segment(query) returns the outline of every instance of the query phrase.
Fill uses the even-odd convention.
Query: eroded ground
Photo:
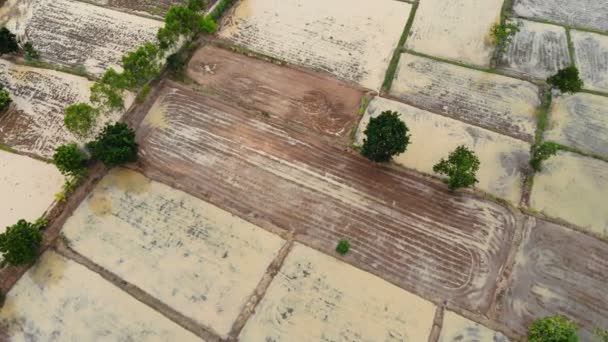
[[[495,285],[494,281],[506,254],[517,219],[505,207],[467,195],[449,196],[442,184],[375,165],[357,155],[344,152],[342,147],[325,144],[313,135],[298,132],[290,129],[280,122],[265,121],[177,86],[167,86],[141,126],[139,137],[143,157],[141,163],[147,175],[185,189],[264,227],[278,227],[295,231],[303,241],[331,252],[339,239],[347,235],[353,243],[352,261],[367,270],[380,273],[388,279],[418,293],[450,299],[474,310],[484,310]],[[363,247],[373,245],[373,249]]]
[[[410,168],[429,174],[434,174],[433,167],[441,158],[447,158],[448,154],[461,144],[470,148],[477,154],[481,163],[478,175],[479,182],[477,186],[481,189],[516,204],[521,200],[524,171],[528,168],[530,146],[528,143],[436,114],[431,113],[408,105],[382,98],[374,98],[369,105],[365,115],[360,122],[357,134],[357,143],[362,144],[365,137],[364,131],[368,124],[370,117],[376,117],[386,110],[397,111],[410,130],[411,138],[406,152],[395,157],[396,162]]]
[[[212,330],[221,336],[226,337],[238,315],[282,245],[282,239],[265,231],[222,210],[165,185],[151,181],[138,173],[122,169],[115,169],[106,176],[66,223],[63,231],[71,248],[180,312]]]
[[[63,183],[63,177],[57,170],[55,166],[32,158],[0,150],[0,204],[2,208],[2,215],[0,215],[0,233],[4,231],[6,227],[15,224],[18,220],[23,219],[33,222],[41,216],[53,203],[55,193],[59,192]]]
[[[241,341],[389,341],[427,341],[431,330],[435,309],[434,305],[378,278],[322,253],[301,245],[297,243],[268,289],[266,294],[240,335]]]
[[[516,79],[487,73],[462,67],[435,61],[431,59],[403,53],[390,94],[405,102],[430,111],[450,116],[471,124],[529,141],[533,136],[536,125],[535,112],[540,103],[537,87],[530,83]]]
[[[582,341],[596,341],[591,336],[591,332],[597,327],[608,327],[608,296],[606,296],[605,285],[608,281],[608,244],[581,233],[539,219],[529,218],[524,231],[524,239],[516,257],[514,269],[509,286],[503,297],[502,304],[501,319],[514,329],[524,334],[528,326],[535,318],[558,314],[566,315],[580,324]]]
[[[411,7],[408,3],[397,1],[359,2],[355,7],[350,0],[323,1],[319,0],[249,0],[239,2],[233,14],[227,19],[219,34],[222,37],[253,50],[291,63],[327,72],[339,78],[352,81],[371,89],[379,89],[387,67],[407,21]]]
[[[211,46],[206,46],[196,52],[189,63],[188,74],[203,89],[195,88],[199,91],[245,109],[257,112],[264,116],[274,116],[332,136],[345,137],[355,123],[357,113],[364,91],[352,87],[342,82],[314,73],[299,71],[248,57]]]

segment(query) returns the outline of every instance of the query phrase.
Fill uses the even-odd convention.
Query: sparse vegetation
[[[577,335],[577,327],[575,323],[563,316],[557,315],[539,319],[533,322],[528,331],[528,342],[578,342],[579,338]]]
[[[434,172],[448,177],[447,181],[446,181],[450,190],[455,190],[459,188],[474,186],[478,181],[476,177],[480,165],[480,161],[473,151],[462,145],[456,148],[449,156],[448,159],[441,159],[433,168]]]
[[[26,42],[23,47],[24,53],[24,57],[26,61],[31,62],[39,59],[40,57],[39,53],[33,46],[31,42]]]
[[[16,52],[20,49],[15,35],[9,30],[5,27],[1,27],[0,30],[0,55]]]
[[[505,52],[512,40],[514,35],[519,31],[518,25],[511,22],[505,22],[497,23],[492,27],[491,31],[491,35],[492,41],[495,47],[498,54],[501,54]]]
[[[362,147],[362,154],[369,159],[375,162],[387,162],[391,160],[393,156],[405,152],[410,141],[410,135],[408,135],[409,130],[404,122],[400,120],[398,112],[385,111],[375,118],[371,118],[365,132],[366,137]]]
[[[344,239],[343,239],[339,241],[336,247],[336,252],[340,254],[340,255],[344,255],[347,254],[350,249],[350,243],[348,240]]]
[[[53,162],[64,176],[70,177],[80,177],[85,174],[88,160],[87,156],[74,142],[69,144],[61,145],[55,151],[53,158]]]
[[[98,114],[98,110],[85,103],[80,103],[71,105],[65,109],[64,124],[69,131],[81,138],[87,137],[95,126]]]
[[[572,93],[579,92],[582,88],[584,86],[584,82],[580,78],[578,69],[574,66],[569,66],[565,68],[560,70],[554,75],[548,78],[547,81],[551,86],[558,89],[563,93]]]
[[[547,160],[551,157],[557,154],[560,149],[560,145],[555,143],[549,142],[545,142],[535,146],[533,150],[533,155],[530,161],[530,164],[534,171],[538,172],[542,171],[542,163]]]
[[[94,141],[87,143],[87,147],[91,153],[93,158],[101,161],[107,166],[115,166],[136,161],[138,156],[138,145],[135,141],[135,132],[125,123],[107,124]]]
[[[149,94],[151,90],[151,86],[149,84],[145,84],[147,85],[144,85],[138,94],[136,98],[136,100],[138,103],[142,103],[145,101]]]
[[[218,0],[219,2],[213,10],[209,15],[214,21],[217,21],[229,7],[233,4],[235,0]]]
[[[596,328],[594,332],[596,336],[600,339],[601,342],[608,342],[608,330],[599,328]]]
[[[34,223],[31,223],[24,220],[19,220],[15,225],[8,227],[4,233],[0,234],[0,253],[2,253],[4,259],[8,264],[13,266],[26,264],[31,262],[36,258],[42,242],[42,233],[40,230],[47,223],[43,220],[39,220]]]
[[[0,83],[0,113],[6,110],[10,105],[12,101],[10,95],[10,94]]]

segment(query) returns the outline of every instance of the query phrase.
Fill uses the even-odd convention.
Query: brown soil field
[[[510,280],[510,284],[502,300],[502,308],[500,312],[500,320],[504,322],[511,328],[522,334],[526,333],[528,325],[536,318],[557,314],[565,315],[580,324],[581,341],[593,341],[591,333],[595,327],[608,327],[608,297],[605,292],[608,281],[608,244],[581,233],[545,221],[529,218],[524,231],[524,239],[515,260],[516,264]]]
[[[188,66],[188,76],[202,86],[206,95],[213,96],[242,108],[277,117],[329,135],[344,137],[354,124],[359,106],[364,93],[363,89],[354,88],[343,82],[314,73],[297,70],[248,57],[212,46],[207,45],[195,53]]]
[[[141,157],[138,167],[149,177],[186,191],[266,229],[294,233],[299,241],[332,254],[338,240],[347,236],[353,245],[347,261],[411,291],[437,301],[446,300],[473,311],[482,312],[487,310],[496,288],[497,279],[506,259],[518,219],[512,211],[494,202],[486,201],[466,192],[449,193],[444,185],[394,168],[373,164],[360,156],[318,139],[318,135],[291,129],[278,120],[262,120],[259,116],[247,114],[214,99],[200,95],[171,83],[163,90],[138,129]]]

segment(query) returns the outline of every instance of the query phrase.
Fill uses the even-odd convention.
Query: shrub
[[[189,9],[193,11],[199,11],[203,10],[206,5],[206,1],[202,0],[188,0],[186,6]]]
[[[0,85],[0,112],[2,112],[7,109],[10,105],[12,101],[10,95],[8,91],[4,89],[2,85]]]
[[[350,244],[348,240],[344,239],[343,239],[339,241],[336,247],[336,252],[340,254],[340,255],[344,255],[347,254],[350,248]]]
[[[78,177],[83,176],[86,172],[87,163],[88,159],[86,155],[74,142],[70,144],[67,144],[57,147],[53,156],[53,162],[64,176],[69,176]]]
[[[8,227],[4,233],[0,234],[0,252],[7,263],[11,265],[20,265],[29,263],[36,258],[42,242],[42,234],[40,230],[45,224],[41,219],[35,223],[30,223],[24,220],[19,220],[15,225]]]
[[[120,85],[131,88],[140,87],[148,83],[160,74],[161,65],[159,61],[160,52],[157,45],[150,43],[146,43],[135,51],[129,53],[122,57],[122,61],[124,72],[122,73],[122,77],[115,81],[116,82],[120,81]],[[114,88],[120,88],[122,87],[114,86]],[[110,84],[112,83],[104,82],[106,84]]]
[[[40,56],[38,51],[34,48],[31,42],[26,42],[23,47],[24,51],[24,57],[26,61],[31,61],[38,60]]]
[[[608,330],[604,329],[596,328],[594,332],[597,337],[603,342],[608,342]]]
[[[164,27],[160,28],[157,34],[157,39],[159,40],[161,49],[165,49],[174,45],[180,35],[191,35],[199,32],[200,22],[202,16],[197,13],[197,11],[192,9],[187,6],[171,6],[165,16],[165,23]]]
[[[530,161],[531,167],[537,172],[542,171],[542,162],[546,161],[551,157],[557,154],[560,148],[560,145],[555,143],[549,142],[545,142],[540,145],[536,146],[533,151],[533,155]]]
[[[217,30],[218,26],[216,22],[209,16],[205,16],[200,19],[200,30],[207,33],[213,33]]]
[[[386,111],[381,113],[378,117],[371,119],[364,133],[366,136],[362,149],[362,154],[369,159],[376,162],[389,162],[394,155],[405,152],[410,141],[409,131],[405,123],[400,120],[398,112]]]
[[[235,0],[218,0],[219,2],[215,7],[213,11],[210,13],[210,17],[214,20],[217,21],[222,15],[232,4]]]
[[[64,124],[69,131],[81,138],[88,136],[95,125],[98,114],[98,110],[85,103],[80,103],[71,105],[65,109]]]
[[[101,133],[97,136],[96,140],[87,143],[87,147],[94,158],[100,160],[107,166],[114,166],[136,161],[137,157],[138,144],[135,141],[135,132],[124,123],[106,124]]]
[[[528,342],[578,342],[579,340],[577,333],[577,328],[576,324],[565,317],[557,315],[555,316],[551,316],[536,320],[529,328],[528,335]]]
[[[90,89],[90,102],[108,110],[120,110],[124,108],[124,101],[122,97],[122,90],[114,87],[110,85],[99,82],[95,82]]]
[[[475,185],[478,181],[476,177],[476,174],[479,169],[480,163],[478,158],[474,153],[466,147],[461,145],[456,148],[449,156],[447,160],[441,159],[433,168],[433,172],[445,175],[448,177],[447,182],[449,189],[454,190],[463,187],[469,187]]]
[[[511,23],[505,22],[503,23],[498,23],[493,26],[491,30],[491,36],[498,53],[503,54],[511,42],[514,36],[519,30],[518,25]]]
[[[0,30],[0,55],[8,53],[16,52],[20,49],[15,35],[11,32],[5,27],[1,27]]]
[[[554,75],[548,78],[547,81],[552,87],[559,89],[563,93],[572,93],[580,91],[584,85],[584,82],[580,78],[578,69],[574,66],[569,66],[564,69],[560,70]]]

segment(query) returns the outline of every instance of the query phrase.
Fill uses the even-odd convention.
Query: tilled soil
[[[188,65],[188,75],[203,87],[205,94],[224,100],[245,109],[256,111],[264,115],[274,116],[329,135],[345,137],[354,124],[356,116],[364,91],[350,86],[340,81],[317,74],[292,69],[227,51],[219,48],[207,45],[196,52]]]
[[[292,130],[281,123],[246,114],[227,105],[175,85],[168,85],[139,129],[138,138],[141,148],[140,166],[148,176],[185,190],[267,229],[294,231],[299,241],[331,253],[340,238],[349,238],[353,247],[346,261],[435,301],[447,300],[473,311],[485,312],[494,293],[498,276],[509,250],[518,219],[509,209],[466,193],[449,193],[444,185],[385,166],[373,164],[360,156],[324,142],[314,135]]]

